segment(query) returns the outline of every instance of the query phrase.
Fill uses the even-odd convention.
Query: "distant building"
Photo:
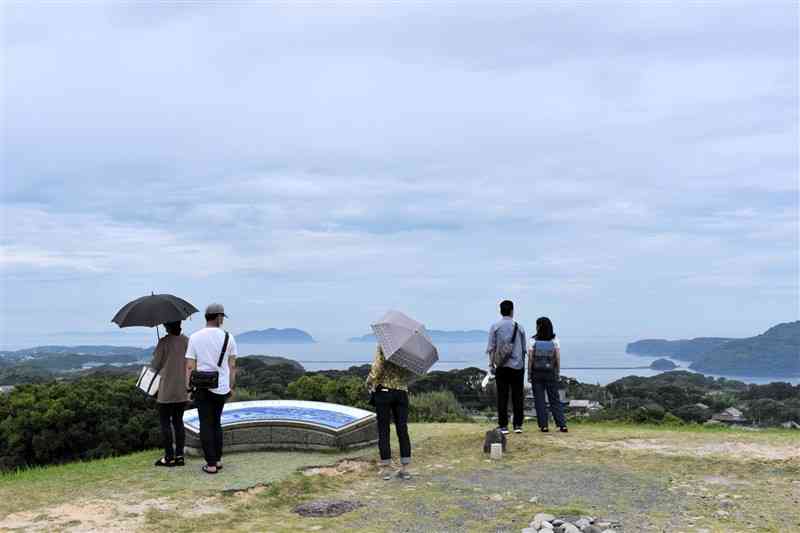
[[[788,421],[783,423],[782,422],[781,426],[786,429],[800,429],[800,424],[794,421]]]
[[[733,406],[712,416],[712,420],[724,423],[735,424],[748,424],[751,422],[746,419],[741,411]]]
[[[11,392],[14,388],[14,386],[12,385],[9,385],[5,386],[0,386],[0,394],[6,394]]]
[[[707,405],[702,403],[696,403],[695,406],[696,407],[703,409],[709,409],[711,408]]]
[[[602,409],[602,406],[599,402],[591,400],[579,400],[570,400],[568,406],[571,411],[576,414],[582,414],[587,415],[592,412]]]

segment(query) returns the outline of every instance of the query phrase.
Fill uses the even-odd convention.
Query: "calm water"
[[[646,368],[656,357],[642,357],[625,353],[627,339],[571,339],[565,338],[561,340],[563,375],[574,377],[581,382],[606,384],[628,375],[653,376],[660,372]],[[292,345],[272,344],[267,345],[249,344],[239,344],[240,355],[252,354],[282,356],[298,361],[308,370],[333,369],[343,369],[354,365],[370,363],[374,354],[374,345],[369,343],[322,342],[315,344]],[[432,370],[447,370],[472,366],[486,369],[485,343],[466,343],[462,344],[438,344],[440,359]],[[793,379],[734,377],[739,380],[754,383],[768,383],[772,381],[789,381],[795,384],[800,383],[800,378]],[[687,362],[675,361],[677,365],[686,366]]]

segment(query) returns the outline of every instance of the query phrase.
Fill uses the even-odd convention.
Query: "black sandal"
[[[183,456],[179,456],[177,457],[176,457],[174,462],[175,466],[185,466],[185,460]]]
[[[207,474],[214,475],[218,473],[218,469],[217,469],[213,471],[209,470],[209,465],[203,465],[201,468],[203,472],[204,472]]]
[[[540,427],[540,431],[544,433],[545,433],[549,432],[549,428],[545,427],[541,428]]]
[[[165,460],[167,459],[163,457],[159,459],[154,463],[154,466],[159,467],[174,467],[175,465],[175,461],[173,460]]]
[[[568,431],[567,427],[566,426],[564,427],[559,428],[559,431],[563,433],[567,433]]]

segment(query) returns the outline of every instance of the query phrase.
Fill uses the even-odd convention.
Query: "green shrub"
[[[472,420],[467,414],[452,392],[448,390],[428,392],[417,394],[411,394],[410,399],[409,420],[412,422],[467,422]]]

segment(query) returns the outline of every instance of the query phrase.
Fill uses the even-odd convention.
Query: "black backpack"
[[[532,370],[538,375],[554,374],[556,367],[556,344],[552,341],[536,341],[533,347],[532,360]]]

